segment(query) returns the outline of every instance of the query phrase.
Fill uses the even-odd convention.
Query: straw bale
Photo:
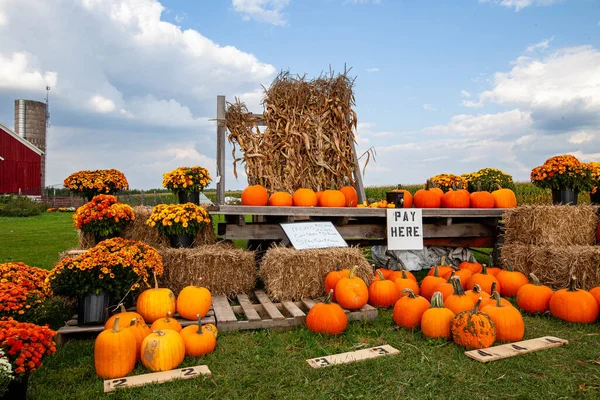
[[[528,276],[533,272],[540,280],[544,284],[556,290],[567,287],[569,277],[574,274],[577,278],[578,287],[588,290],[593,287],[600,285],[600,246],[541,246],[518,244],[505,244],[502,249],[502,257],[512,263],[515,268]]]
[[[148,245],[156,248],[165,247],[169,247],[169,243],[167,238],[159,234],[158,230],[147,225],[146,222],[152,211],[153,207],[147,206],[137,206],[133,208],[135,216],[135,220],[125,228],[119,236],[131,240],[141,241]],[[211,224],[205,226],[203,230],[199,231],[196,236],[194,242],[195,246],[207,244],[212,244],[216,243],[216,238]],[[79,231],[79,248],[83,249],[87,249],[95,246],[94,235]]]
[[[164,274],[159,280],[162,286],[170,288],[176,295],[185,287],[189,285],[200,285],[210,290],[213,295],[233,295],[239,293],[247,293],[255,287],[256,275],[255,252],[240,249],[224,244],[216,244],[214,245],[204,245],[189,249],[180,249],[161,247],[157,249],[163,260]]]
[[[595,233],[599,221],[596,211],[599,207],[588,205],[567,206],[563,205],[529,205],[507,210],[504,214],[503,218],[506,229],[504,240],[504,244],[519,244],[560,246],[591,245],[595,244]]]
[[[271,247],[266,253],[262,261],[259,274],[265,284],[265,288],[271,299],[276,300],[285,300],[289,299],[298,300],[302,298],[315,298],[324,296],[324,281],[327,274],[338,267],[347,268],[357,265],[356,275],[368,282],[373,273],[373,268],[367,261],[359,248],[340,248],[297,250],[292,248],[278,247]]]

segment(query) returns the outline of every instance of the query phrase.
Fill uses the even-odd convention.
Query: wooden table
[[[285,239],[285,235],[279,224],[283,222],[308,221],[332,221],[344,239],[353,244],[386,244],[386,209],[364,208],[279,207],[232,206],[222,205],[209,208],[210,215],[225,215],[225,222],[219,224],[218,232],[223,239],[230,240],[239,239],[268,241]],[[482,247],[493,248],[497,239],[498,222],[502,217],[504,209],[423,209],[424,245],[460,247]],[[252,216],[252,222],[246,222],[245,216]]]

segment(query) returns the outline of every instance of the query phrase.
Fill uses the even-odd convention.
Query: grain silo
[[[47,107],[46,103],[37,101],[20,99],[15,101],[15,123],[14,131],[19,135],[35,146],[43,152],[41,163],[41,188],[45,187],[46,144],[47,111]]]

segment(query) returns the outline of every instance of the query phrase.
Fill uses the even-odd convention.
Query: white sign
[[[280,225],[293,246],[298,250],[335,247],[349,247],[330,220],[322,222],[281,223]]]
[[[365,360],[367,359],[371,359],[383,356],[398,354],[400,351],[388,345],[383,345],[381,346],[349,352],[332,355],[306,360],[312,368],[319,368]]]
[[[387,246],[389,250],[423,250],[423,236],[422,209],[414,208],[409,208],[405,209],[399,208],[397,209],[387,209]]]

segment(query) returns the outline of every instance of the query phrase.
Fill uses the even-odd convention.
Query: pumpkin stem
[[[576,278],[573,274],[570,279],[567,291],[572,292],[573,292],[577,291],[576,282]]]
[[[122,313],[126,312],[126,308],[124,307],[123,303],[119,303],[118,305],[120,308],[120,312]]]
[[[348,276],[349,280],[350,279],[354,278],[356,270],[359,267],[355,265],[356,266],[353,266],[350,270],[350,274]]]
[[[482,191],[481,188],[481,181],[478,180],[476,184],[476,190],[477,192],[481,192]]]
[[[130,325],[128,326],[133,326],[137,324],[138,323],[138,319],[136,318],[132,318],[130,322]]]
[[[382,281],[386,279],[385,278],[383,274],[380,270],[376,270],[376,273]]]
[[[203,334],[202,324],[200,314],[197,314],[198,327],[197,334]]]
[[[172,312],[168,311],[166,316],[164,320],[164,321],[168,323],[169,322],[170,322],[171,313]]]
[[[399,257],[397,260],[397,262],[400,266],[400,269],[403,270],[407,270],[403,262]]]
[[[434,268],[434,272],[433,276],[438,277],[439,277],[439,266],[436,265]]]
[[[466,294],[465,293],[460,282],[460,278],[455,276],[452,276],[450,280],[454,290],[453,294],[459,296],[463,296]]]
[[[445,256],[443,256],[441,257],[440,266],[444,266],[445,260]]]
[[[492,282],[492,283],[490,291],[493,294],[496,290],[497,282],[496,281]]]
[[[539,286],[541,285],[540,281],[534,273],[531,273],[529,274],[532,280],[534,285]]]
[[[402,279],[408,279],[408,277],[406,273],[406,270],[402,269],[401,272]]]
[[[499,183],[495,183],[496,186],[498,190],[501,190],[502,188],[500,184]]]
[[[408,288],[407,288],[402,291],[402,294],[406,294],[409,296],[407,297],[413,298],[413,299],[417,297],[417,296],[412,289]]]
[[[472,290],[475,293],[481,293],[482,291],[481,286],[479,284],[475,284]]]
[[[443,297],[442,293],[438,291],[433,294],[431,301],[430,308],[444,308]]]
[[[513,272],[514,271],[514,267],[512,265],[509,261],[505,259],[504,262],[506,266],[506,269],[511,272]]]
[[[155,284],[155,289],[157,290],[159,289],[157,280],[156,273],[157,272],[153,271],[154,280]]]
[[[335,290],[331,289],[330,290],[325,299],[323,302],[325,304],[329,304],[331,301],[334,291]]]
[[[472,313],[478,313],[479,311],[479,307],[481,303],[482,299],[482,297],[479,297],[472,310]]]
[[[501,297],[499,293],[496,291],[495,290],[491,296],[492,299],[493,297],[496,301],[496,307],[502,307]]]
[[[484,262],[484,264],[482,264],[482,270],[481,274],[486,275],[488,274],[487,270],[487,266]]]
[[[115,319],[112,330],[113,333],[115,333],[119,332],[119,318],[121,318],[117,316]]]
[[[387,269],[389,268],[389,265],[391,261],[391,258],[388,257],[384,268]]]

